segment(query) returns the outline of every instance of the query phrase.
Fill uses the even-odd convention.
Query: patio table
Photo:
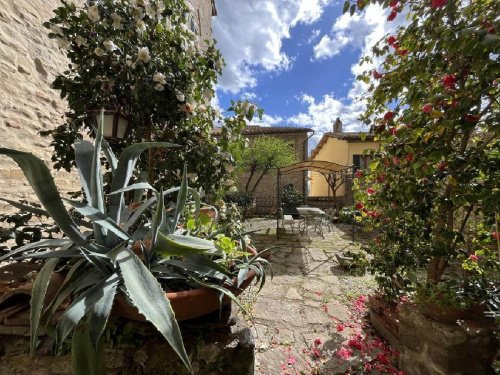
[[[303,235],[305,233],[309,234],[309,230],[315,230],[320,233],[323,238],[323,223],[326,213],[322,210],[318,208],[314,207],[297,207],[300,217],[299,229]]]

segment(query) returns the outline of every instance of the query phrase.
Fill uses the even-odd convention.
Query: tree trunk
[[[264,170],[257,180],[251,192],[252,196],[254,194],[257,187],[264,176],[268,171],[267,169],[265,170]]]

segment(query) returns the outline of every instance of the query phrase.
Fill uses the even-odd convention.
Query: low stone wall
[[[482,323],[470,322],[465,321],[460,324],[446,324],[426,318],[413,306],[401,306],[399,316],[400,326],[399,331],[400,369],[409,375],[486,375],[494,373],[490,366],[495,354],[495,347],[490,328],[486,322]]]
[[[251,331],[243,320],[233,317],[233,326],[226,326],[208,322],[204,319],[182,323],[181,328],[185,345],[192,364],[194,374],[203,375],[222,375],[227,374],[254,375],[254,339]],[[124,326],[117,331],[118,338],[113,346],[108,346],[106,350],[106,375],[188,375],[187,371],[177,356],[163,338],[148,324],[134,323],[134,327]],[[59,356],[39,355],[35,357],[29,357],[29,327],[16,327],[0,325],[0,374],[61,375],[72,375],[70,355]],[[40,346],[42,351],[46,343],[51,343],[50,338],[45,337]]]

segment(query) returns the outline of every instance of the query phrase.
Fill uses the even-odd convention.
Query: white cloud
[[[320,36],[321,30],[317,29],[313,29],[315,30],[312,30],[311,34],[308,39],[307,42],[307,44],[311,44]]]
[[[252,125],[256,125],[268,127],[277,125],[281,125],[284,121],[283,117],[278,116],[274,116],[266,114],[264,114],[261,121],[256,116],[252,122]]]
[[[214,36],[227,64],[219,81],[219,88],[227,92],[236,93],[249,88],[255,87],[257,83],[255,72],[261,70],[268,72],[279,72],[291,69],[294,60],[282,51],[282,40],[290,37],[290,29],[300,23],[309,24],[319,19],[325,7],[332,0],[261,0],[257,1],[239,0],[217,0],[218,16],[213,19]]]

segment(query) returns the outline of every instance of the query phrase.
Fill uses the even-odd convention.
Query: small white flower
[[[111,16],[113,20],[113,24],[112,25],[114,29],[121,30],[122,28],[122,23],[121,25],[122,17],[116,13],[112,13]]]
[[[160,91],[164,91],[164,87],[161,83],[157,83],[154,87],[155,90]]]
[[[63,36],[64,34],[62,29],[61,28],[61,27],[55,25],[51,25],[50,28],[51,32],[57,35],[59,35]]]
[[[145,63],[148,63],[151,59],[148,47],[141,47],[143,48],[139,48],[138,51],[137,61],[141,61]]]
[[[87,46],[87,40],[81,36],[79,34],[76,38],[76,43],[79,47],[82,46]]]
[[[133,92],[135,89],[135,85],[130,85],[130,88]]]
[[[145,32],[146,30],[146,24],[143,20],[139,19],[136,23],[136,28],[138,32]]]
[[[132,58],[128,55],[126,55],[126,65],[130,67],[131,67],[133,63]]]
[[[100,57],[104,55],[105,53],[106,52],[102,49],[98,47],[96,49],[95,47],[94,53],[98,56]]]
[[[98,6],[96,5],[92,5],[94,6],[89,7],[87,11],[87,14],[90,20],[95,23],[98,22],[101,18],[99,12]]]
[[[172,28],[172,23],[169,17],[166,17],[165,20],[165,29],[167,30],[171,30]]]
[[[176,88],[175,93],[177,100],[183,102],[185,99],[185,95],[178,90]]]
[[[211,90],[207,88],[208,89],[204,89],[203,94],[203,96],[206,102],[210,102],[212,98],[212,92]]]
[[[247,246],[248,245],[251,243],[251,240],[249,236],[247,235],[246,234],[243,238],[243,240]]]
[[[153,75],[153,81],[156,82],[161,83],[159,84],[165,85],[166,83],[166,76],[163,74],[158,72]]]
[[[216,167],[220,165],[220,161],[219,160],[215,160],[212,164],[212,166]]]
[[[156,17],[156,9],[154,5],[150,3],[145,6],[146,15],[147,14],[151,19],[155,19]]]
[[[130,13],[135,20],[139,20],[143,18],[144,17],[144,13],[143,13],[141,8],[140,7],[132,6],[130,9]]]
[[[229,179],[225,181],[224,184],[226,187],[230,187],[233,186],[234,182],[233,180]]]
[[[113,43],[115,42],[108,40],[103,43],[103,44],[107,51],[113,51],[119,48]]]
[[[245,101],[242,105],[242,109],[245,114],[247,114],[250,108],[250,103],[247,101]]]
[[[62,49],[68,50],[70,49],[70,45],[69,41],[65,38],[57,38],[56,41],[58,46]]]
[[[207,108],[204,104],[200,104],[198,107],[198,111],[202,113],[206,112]]]
[[[197,179],[197,174],[195,173],[188,173],[187,177],[192,181],[196,181]]]

